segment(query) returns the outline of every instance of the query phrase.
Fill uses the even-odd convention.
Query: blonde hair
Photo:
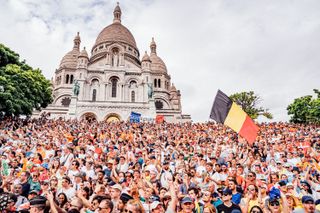
[[[211,204],[206,204],[204,207],[204,209],[207,208],[209,209],[210,213],[216,213],[216,211],[215,207]]]
[[[139,213],[145,213],[145,211],[141,202],[140,201],[135,199],[136,200],[129,200],[125,206],[125,208],[129,205],[130,205],[134,206],[136,212],[137,211]]]

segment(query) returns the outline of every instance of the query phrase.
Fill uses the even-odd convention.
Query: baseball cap
[[[284,181],[280,181],[277,183],[281,186],[286,186],[286,182]]]
[[[45,206],[46,204],[47,199],[45,197],[41,196],[38,196],[30,200],[30,206]]]
[[[287,188],[293,187],[294,189],[294,185],[291,183],[287,183]]]
[[[33,190],[29,192],[29,194],[33,194],[38,195],[38,191],[37,190]]]
[[[193,201],[189,196],[184,197],[181,201],[181,204],[190,203],[194,202]]]
[[[107,164],[113,164],[115,162],[111,159],[109,160],[108,160]]]
[[[110,188],[117,189],[120,191],[122,191],[122,186],[119,184],[115,184]]]
[[[232,195],[232,190],[228,188],[226,188],[223,190],[223,194],[228,195]]]
[[[314,200],[311,196],[307,195],[306,195],[302,197],[302,203],[305,203],[310,201],[314,202]]]
[[[300,180],[300,184],[304,184],[308,186],[310,189],[310,185],[306,180],[302,180],[301,182]]]
[[[156,201],[152,202],[150,206],[151,210],[152,210],[156,209],[158,205],[162,205],[161,204],[159,201]]]
[[[120,196],[120,200],[121,200],[125,203],[134,198],[128,194],[124,193],[123,192]]]
[[[83,173],[79,172],[75,174],[74,177],[81,177],[82,178],[83,177]]]

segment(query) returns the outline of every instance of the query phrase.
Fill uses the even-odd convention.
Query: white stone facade
[[[121,11],[118,4],[114,11],[114,19],[112,24],[104,28],[98,36],[89,57],[85,48],[80,53],[80,46],[81,40],[78,32],[74,40],[74,48],[62,58],[59,68],[55,72],[52,81],[54,102],[41,112],[35,112],[34,116],[40,115],[43,112],[49,112],[53,118],[63,117],[66,118],[89,119],[96,119],[100,121],[104,121],[127,120],[132,112],[140,113],[144,119],[153,119],[158,115],[164,115],[166,121],[171,122],[181,122],[190,121],[190,116],[181,114],[181,98],[180,91],[176,89],[172,83],[165,64],[156,52],[156,44],[153,39],[150,45],[150,57],[146,52],[140,61],[140,54],[134,38],[129,30],[121,24]],[[79,91],[76,95],[74,89],[76,81],[79,86]],[[153,95],[149,95],[151,84],[152,85]]]

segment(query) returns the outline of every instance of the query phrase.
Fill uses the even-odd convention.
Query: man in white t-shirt
[[[69,200],[70,200],[74,197],[76,192],[74,188],[71,185],[71,180],[68,176],[64,176],[62,179],[62,184],[60,190],[59,188],[56,194],[58,195],[63,192],[64,193],[65,193],[68,199]]]

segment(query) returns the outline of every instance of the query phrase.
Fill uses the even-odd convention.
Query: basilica
[[[56,70],[52,79],[53,94],[54,102],[40,112],[33,113],[39,116],[44,112],[48,114],[53,118],[57,118],[62,117],[68,119],[94,119],[100,121],[117,121],[128,120],[132,112],[141,114],[142,119],[151,120],[158,116],[163,116],[167,122],[185,122],[191,120],[189,115],[183,115],[181,107],[181,93],[176,88],[172,82],[166,66],[162,59],[157,55],[157,45],[154,39],[151,40],[149,55],[146,50],[140,60],[140,53],[135,40],[132,34],[121,22],[121,17],[122,13],[118,4],[113,11],[113,23],[105,27],[98,35],[89,55],[86,48],[80,48],[81,44],[81,39],[78,32],[73,41],[73,48],[62,59],[59,66]]]

